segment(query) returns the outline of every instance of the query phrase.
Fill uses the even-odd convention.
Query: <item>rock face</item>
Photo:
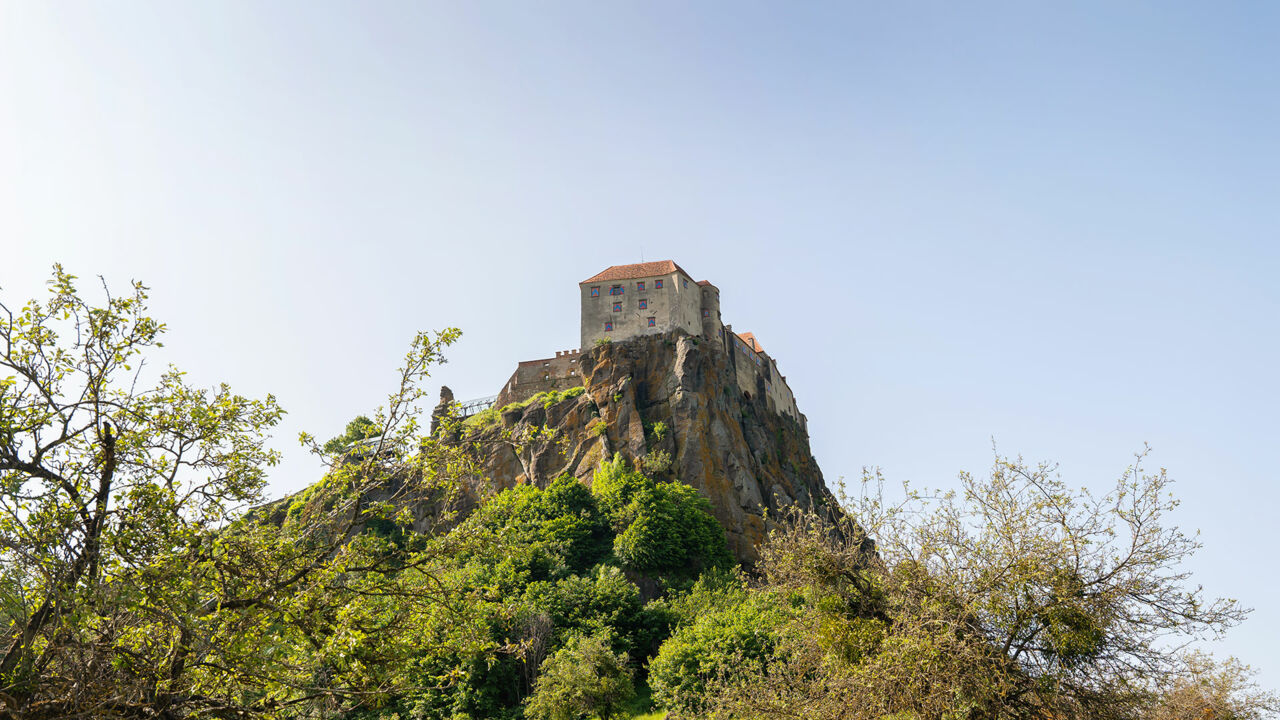
[[[500,489],[528,481],[541,486],[566,472],[589,484],[600,462],[618,453],[659,479],[676,479],[694,487],[709,499],[716,517],[724,527],[731,551],[743,564],[754,564],[767,529],[767,518],[792,505],[833,513],[837,506],[810,451],[807,435],[796,421],[768,410],[763,400],[740,392],[726,354],[713,344],[679,331],[601,345],[580,354],[585,393],[576,397],[538,401],[489,417],[489,425],[471,422],[463,437],[475,443],[484,475]]]

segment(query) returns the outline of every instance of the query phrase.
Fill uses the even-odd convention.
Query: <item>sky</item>
[[[7,303],[40,295],[53,262],[117,288],[136,278],[151,287],[151,312],[170,327],[155,362],[179,365],[193,382],[276,396],[290,413],[275,438],[286,459],[270,476],[273,497],[298,490],[318,478],[319,465],[296,444],[300,430],[327,438],[391,393],[395,371],[415,331],[459,326],[465,334],[430,380],[465,399],[496,394],[518,362],[578,346],[577,283],[610,265],[669,258],[720,287],[724,321],[754,333],[785,374],[809,423],[813,451],[832,487],[878,466],[892,483],[955,488],[959,471],[984,472],[999,453],[1057,462],[1068,483],[1106,490],[1149,442],[1151,467],[1167,467],[1182,503],[1173,519],[1205,544],[1189,567],[1209,594],[1237,598],[1255,613],[1213,648],[1259,667],[1264,685],[1280,689],[1280,583],[1275,564],[1280,383],[1280,7],[1272,3],[1086,2],[1074,3],[424,2],[0,2],[0,292]]]

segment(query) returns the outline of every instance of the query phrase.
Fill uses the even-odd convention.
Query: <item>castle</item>
[[[620,342],[631,338],[679,330],[712,343],[724,351],[735,370],[738,389],[748,397],[764,397],[769,409],[796,421],[804,429],[807,418],[799,412],[793,394],[774,359],[766,353],[751,332],[735,333],[731,326],[722,323],[718,288],[707,281],[693,281],[692,276],[671,260],[612,266],[578,284],[581,301],[580,323],[581,349],[556,352],[555,357],[521,362],[496,399],[497,407],[525,400],[540,392],[565,389],[581,385],[580,353],[600,342]]]

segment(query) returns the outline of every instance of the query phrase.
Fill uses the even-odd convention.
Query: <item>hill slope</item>
[[[763,400],[738,391],[733,369],[723,351],[696,337],[677,332],[603,344],[580,355],[584,390],[536,396],[528,402],[489,411],[468,419],[454,438],[476,443],[483,472],[499,489],[527,482],[542,486],[565,472],[587,483],[600,462],[617,453],[647,469],[654,477],[678,480],[695,488],[709,499],[715,516],[725,529],[731,551],[740,562],[753,565],[767,526],[766,516],[793,505],[823,509],[837,506],[809,449],[807,434],[794,420],[770,411]]]

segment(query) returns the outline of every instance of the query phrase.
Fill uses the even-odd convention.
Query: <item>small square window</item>
[[[604,327],[605,331],[612,331],[613,329],[613,323],[610,321],[604,323]]]
[[[654,289],[662,289],[664,286],[664,281],[661,279],[656,279],[654,282]]]
[[[613,311],[616,312],[621,312],[622,310],[622,303],[620,302],[615,302],[613,307]]]
[[[703,309],[702,311],[702,315],[704,318],[709,317],[710,313],[709,314],[709,309]]]
[[[590,297],[598,297],[600,288],[598,286],[594,286],[590,288]]]
[[[682,280],[683,284],[683,287],[687,288],[688,284],[687,278]]]
[[[620,295],[624,293],[624,288],[620,285],[613,285],[610,290],[610,295]]]
[[[655,327],[656,323],[656,317],[649,317],[648,320],[648,326],[651,327]]]
[[[637,291],[645,291],[646,287],[645,286],[645,282],[641,281],[637,283]]]
[[[647,300],[645,299],[640,299],[638,305],[640,310],[641,309],[647,309]]]

